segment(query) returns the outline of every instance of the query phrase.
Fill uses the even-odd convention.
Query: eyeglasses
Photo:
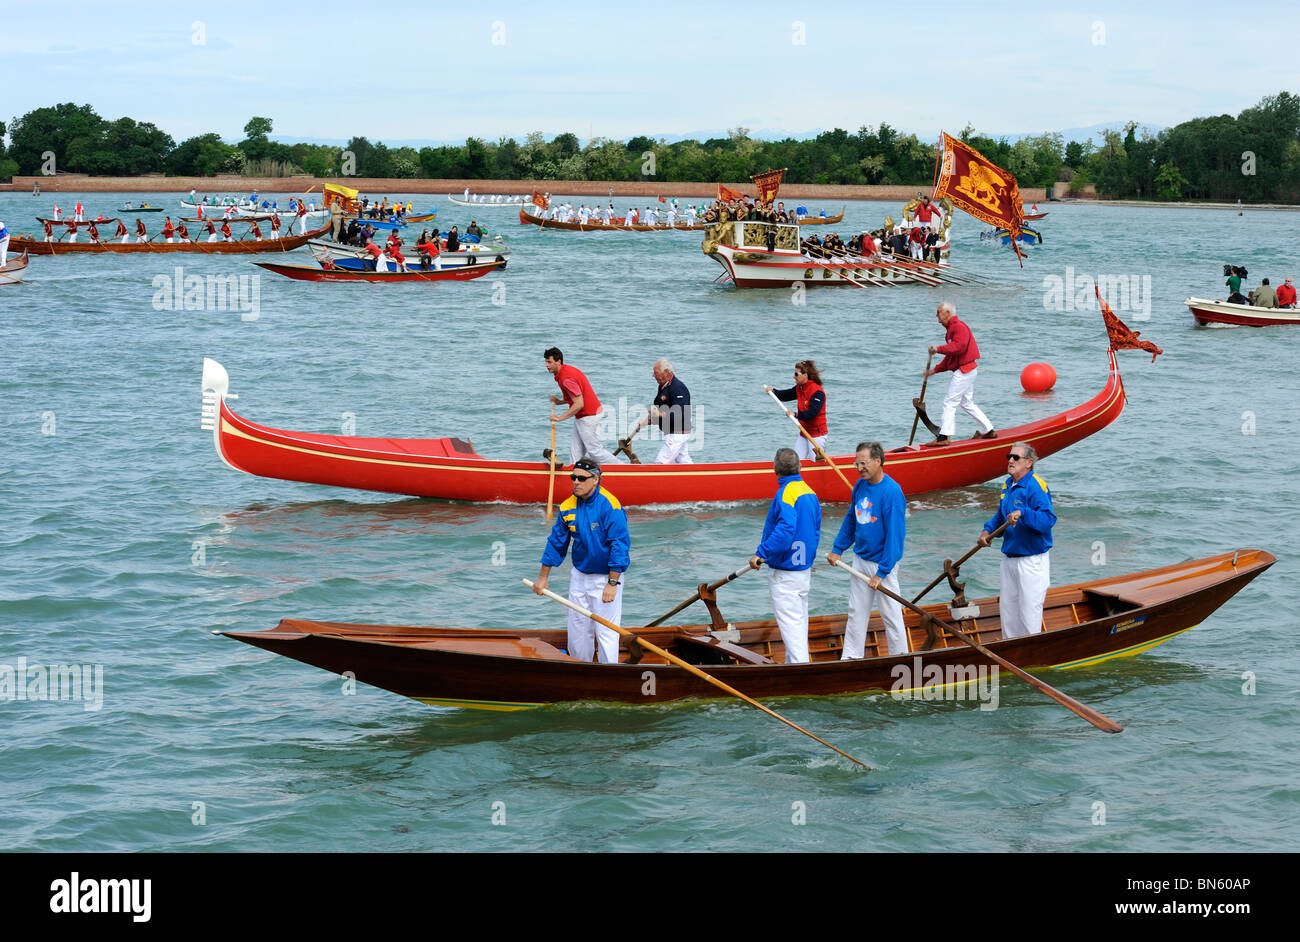
[[[576,482],[584,482],[595,479],[593,475],[583,475],[571,474],[570,477],[571,481]]]
[[[1006,457],[1008,461],[1014,461],[1025,460],[1027,456],[1015,454],[1016,453],[1008,453]]]

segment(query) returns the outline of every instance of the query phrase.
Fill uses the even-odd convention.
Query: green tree
[[[1183,189],[1188,183],[1174,163],[1170,161],[1163,164],[1154,179],[1156,194],[1160,199],[1176,200],[1182,197]]]
[[[104,122],[91,106],[65,103],[49,107],[36,109],[14,120],[10,132],[9,156],[19,163],[22,174],[34,174],[41,171],[44,151],[54,152],[57,170],[80,171],[80,163],[97,150],[95,146],[100,136]]]

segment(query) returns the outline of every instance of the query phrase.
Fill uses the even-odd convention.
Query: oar
[[[546,520],[548,527],[553,521],[553,503],[555,459],[556,439],[556,422],[550,421],[550,436],[551,446],[549,452],[548,493]],[[554,418],[554,413],[552,409],[550,417]]]
[[[698,591],[688,599],[649,623],[644,627],[656,627],[670,617],[688,607],[701,598],[701,594]],[[725,577],[707,586],[708,590],[712,592],[752,570],[751,566],[747,563],[739,569]]]
[[[701,670],[632,632],[613,623],[547,589],[543,589],[542,594],[614,631],[694,675],[755,707],[824,745],[860,766],[868,769],[872,767],[816,736],[760,703]],[[523,578],[522,583],[532,589],[534,582]]]
[[[1122,731],[1122,726],[1030,674],[990,650],[979,642],[940,619],[926,612],[918,606],[895,594],[881,584],[875,590],[911,609],[926,618],[930,618],[951,635],[959,639],[991,660],[1009,670],[1096,727],[1106,732],[1115,733]],[[869,583],[871,578],[855,570],[840,559],[835,565],[847,571],[856,578]]]
[[[863,274],[863,278],[868,280],[872,284],[890,286],[896,286],[884,279],[877,278],[868,272]],[[832,249],[831,252],[838,257],[854,258],[849,252],[842,250]],[[872,263],[864,261],[863,268],[870,268]]]
[[[853,488],[845,476],[813,438],[802,426],[795,416],[789,416],[802,436],[809,441],[816,454],[830,465],[851,493]],[[768,394],[783,412],[788,411],[783,403],[776,396],[774,392],[769,390]]]
[[[933,356],[932,352],[927,359],[927,365],[923,374],[923,383],[919,398],[922,403],[924,402],[926,387],[928,383],[929,371]],[[918,410],[915,415],[913,424],[909,438],[908,446],[912,445],[920,418],[920,414]]]
[[[945,565],[945,573],[937,577],[918,594],[913,599],[913,604],[917,603],[936,586],[946,578],[947,565]],[[958,568],[982,548],[982,544],[978,543],[973,548],[953,563],[954,570]],[[1002,534],[1007,527],[1009,522],[1005,522],[989,535],[991,540]]]

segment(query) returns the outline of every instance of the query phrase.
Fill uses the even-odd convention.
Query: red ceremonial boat
[[[1237,304],[1189,297],[1186,302],[1197,324],[1202,326],[1214,323],[1239,326],[1256,326],[1293,325],[1300,324],[1300,309],[1266,308],[1245,304]]]
[[[639,704],[720,696],[715,687],[651,652],[634,661],[622,640],[619,664],[584,663],[565,653],[566,629],[468,629],[371,625],[285,619],[269,632],[223,632],[228,637],[406,696],[429,704],[504,711],[582,700]],[[1199,624],[1276,561],[1271,554],[1252,548],[1150,570],[1048,589],[1040,634],[1002,640],[998,598],[977,599],[956,626],[1019,668],[1077,668],[1144,652]],[[640,636],[753,698],[887,691],[914,699],[938,699],[944,686],[986,683],[992,660],[946,634],[932,638],[914,611],[903,613],[911,651],[890,656],[879,614],[870,616],[865,658],[841,661],[845,614],[809,618],[810,663],[786,665],[780,633],[774,620],[727,623],[713,608],[713,623],[632,629]],[[923,610],[942,619],[954,618],[946,605],[928,605]],[[978,695],[967,687],[960,691],[973,701]],[[654,683],[647,686],[646,671],[652,666]]]
[[[185,252],[217,254],[252,254],[289,251],[300,247],[311,239],[320,237],[331,227],[328,222],[320,228],[300,235],[260,240],[206,241],[185,241],[169,243],[161,241],[135,242],[127,243],[105,240],[101,231],[101,242],[50,242],[28,237],[11,239],[11,247],[16,250],[25,250],[38,255],[51,255],[101,253],[162,253]],[[156,231],[151,238],[158,239],[161,233]]]
[[[460,281],[477,279],[505,266],[504,261],[491,261],[479,264],[426,270],[416,267],[403,271],[381,271],[339,267],[296,265],[259,262],[255,264],[272,272],[297,280],[319,282],[401,282]]]
[[[218,362],[205,358],[203,374],[203,427],[212,431],[217,454],[232,468],[263,477],[432,498],[482,502],[545,503],[551,469],[539,461],[498,461],[480,457],[469,442],[458,438],[412,439],[368,438],[287,431],[258,425],[237,415],[226,400],[229,376]],[[998,432],[998,438],[962,440],[940,447],[903,446],[889,451],[887,470],[907,495],[978,484],[1005,474],[1005,451],[1011,442],[1028,441],[1044,458],[1102,429],[1115,420],[1124,408],[1125,396],[1114,350],[1110,349],[1108,379],[1099,393],[1087,402],[1059,414]],[[774,485],[771,459],[757,461],[663,465],[651,464],[606,464],[602,482],[626,505],[699,501],[770,499]],[[801,476],[822,500],[848,500],[849,492],[839,475],[824,463],[804,462]],[[850,481],[856,480],[852,454],[831,459]],[[557,463],[555,475],[565,473]]]

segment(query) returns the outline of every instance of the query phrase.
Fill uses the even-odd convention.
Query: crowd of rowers
[[[467,186],[463,193],[463,201],[468,202],[495,204],[526,204],[532,201],[529,196],[520,194],[512,195],[498,195],[472,194]]]
[[[144,222],[136,217],[133,231],[119,218],[106,219],[101,213],[94,219],[86,219],[82,203],[77,203],[73,217],[63,219],[57,203],[53,208],[53,219],[41,219],[45,242],[77,242],[80,231],[84,228],[91,242],[117,241],[123,244],[152,242],[161,237],[164,243],[238,241],[251,236],[254,241],[261,241],[264,235],[260,222],[269,222],[270,238],[280,239],[281,220],[278,214],[272,213],[268,216],[238,216],[234,205],[227,205],[220,218],[206,218],[202,204],[197,207],[197,217],[173,221],[169,215],[165,217],[162,227],[151,236]],[[306,233],[307,204],[297,199],[293,209],[302,233]],[[116,223],[114,234],[103,239],[99,224]],[[186,221],[200,223],[197,235],[191,236]],[[232,225],[249,227],[236,236]],[[62,226],[64,231],[55,237],[54,225]]]
[[[340,229],[334,239],[338,244],[359,248],[358,257],[373,262],[375,271],[387,272],[391,263],[398,272],[410,271],[407,260],[401,251],[404,243],[396,229],[391,232],[382,246],[374,240],[375,231],[369,224],[353,219],[345,229]],[[431,231],[426,227],[415,241],[414,248],[418,255],[418,263],[421,270],[441,270],[441,255],[462,251],[462,237],[457,226],[453,226],[444,236],[436,227]],[[472,220],[465,232],[464,240],[472,243],[480,241],[487,234]],[[476,259],[471,255],[466,258],[466,264],[474,264]]]
[[[850,261],[868,261],[890,255],[896,258],[940,262],[941,239],[934,229],[914,225],[909,228],[896,225],[891,232],[883,228],[853,236],[846,245],[836,232],[822,238],[815,234],[800,240],[801,251],[806,258],[843,259]],[[775,246],[775,234],[768,239]]]
[[[574,420],[570,447],[572,496],[561,502],[533,588],[539,595],[548,587],[551,570],[562,564],[572,548],[569,600],[614,624],[621,624],[623,588],[630,565],[631,542],[626,512],[602,478],[612,464],[622,464],[601,442],[603,410],[587,376],[553,347],[544,350],[544,364],[559,388],[550,398],[552,425]],[[795,364],[793,388],[766,391],[797,406],[786,414],[797,419],[802,432],[794,447],[778,449],[773,464],[777,484],[761,537],[750,558],[750,569],[768,566],[770,596],[788,664],[809,662],[808,628],[811,573],[822,537],[822,507],[816,492],[802,479],[803,461],[818,457],[825,462],[826,398],[815,362],[805,359]],[[852,580],[841,660],[864,658],[871,609],[880,610],[889,655],[907,654],[911,647],[900,604],[899,568],[904,552],[907,510],[904,492],[885,471],[886,453],[878,441],[858,443],[853,464],[859,478],[826,559],[834,567],[852,549],[858,579]],[[1048,486],[1036,472],[1037,453],[1029,443],[1016,440],[1006,448],[1007,474],[996,512],[981,528],[978,545],[988,546],[997,535],[1003,535],[1000,598],[1001,638],[1025,637],[1043,630],[1043,607],[1050,580],[1050,551],[1056,519]],[[975,438],[996,438],[996,430],[970,398],[980,351],[950,302],[942,302],[936,313],[947,343],[928,348],[946,357],[930,374],[950,371],[954,374],[945,403],[944,433],[933,445],[950,443],[958,404],[980,425]],[[658,423],[664,439],[656,463],[688,464],[692,409],[689,391],[664,357],[651,369],[658,388],[647,413],[618,445],[622,451],[641,428]],[[581,661],[619,662],[619,635],[588,616],[569,615],[567,653]],[[549,448],[542,454],[555,474],[556,458]]]

